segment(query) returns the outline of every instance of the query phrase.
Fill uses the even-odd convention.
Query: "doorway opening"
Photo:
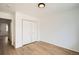
[[[12,45],[10,44],[12,43],[11,38],[11,20],[9,19],[0,18],[0,48],[3,54],[4,51],[3,50],[5,49],[5,45],[8,44]]]

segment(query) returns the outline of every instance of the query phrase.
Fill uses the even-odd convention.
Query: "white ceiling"
[[[36,3],[0,3],[0,11],[8,12],[12,13],[11,12],[19,11],[27,14],[35,17],[42,17],[47,15],[51,15],[55,13],[55,12],[59,12],[71,9],[78,8],[79,4],[75,3],[44,3],[46,4],[45,8],[38,8],[38,4]]]

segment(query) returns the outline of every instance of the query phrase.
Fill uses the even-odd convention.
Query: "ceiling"
[[[36,3],[0,3],[0,11],[8,12],[12,13],[13,12],[19,11],[23,13],[25,13],[31,16],[38,17],[42,17],[54,14],[55,12],[59,12],[71,9],[79,8],[79,6],[78,8],[79,4],[75,3],[44,3],[46,4],[45,8],[38,8],[38,4]]]

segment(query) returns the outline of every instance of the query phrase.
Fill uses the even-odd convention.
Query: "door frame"
[[[37,26],[36,30],[37,28],[37,41],[38,39],[38,22],[34,20],[22,19],[22,46],[24,46],[23,41],[23,21],[26,21],[35,23]],[[28,44],[30,44],[29,42]],[[32,43],[32,42],[31,41],[31,43]],[[26,45],[26,44],[25,43],[25,45]]]
[[[12,42],[11,33],[11,19],[0,18],[0,23],[4,23],[8,25],[8,32],[9,30],[8,35],[8,42],[11,46]]]

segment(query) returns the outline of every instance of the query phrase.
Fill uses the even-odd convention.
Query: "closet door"
[[[32,34],[33,36],[32,31],[33,29],[31,28],[33,28],[32,23],[32,22],[24,20],[23,21],[23,45],[27,44],[32,42]]]

